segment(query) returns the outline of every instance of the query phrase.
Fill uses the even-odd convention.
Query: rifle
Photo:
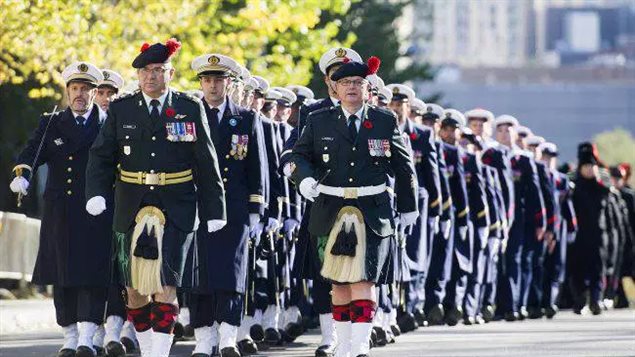
[[[32,170],[30,178],[33,178],[37,169],[36,164],[38,159],[47,134],[50,123],[53,116],[56,112],[58,107],[59,106],[55,105],[53,110],[50,114],[48,118],[46,126],[35,155],[33,161],[31,165]],[[24,195],[19,191],[16,204],[19,209],[22,205],[22,200]],[[28,187],[27,190],[28,192]]]

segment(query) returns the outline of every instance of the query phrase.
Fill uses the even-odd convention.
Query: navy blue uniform
[[[107,288],[111,280],[111,252],[113,209],[113,189],[105,193],[107,210],[99,216],[91,216],[85,211],[86,201],[85,195],[86,177],[85,173],[89,155],[89,149],[99,133],[105,114],[94,104],[90,111],[84,114],[86,121],[80,125],[69,108],[58,113],[42,115],[39,125],[16,160],[17,165],[33,165],[34,170],[43,164],[48,164],[39,247],[32,280],[35,285],[53,285],[57,320],[60,327],[81,321],[93,322],[99,325],[102,321]],[[41,141],[44,140],[38,160],[32,164]],[[50,116],[50,122],[47,133],[45,132]]]

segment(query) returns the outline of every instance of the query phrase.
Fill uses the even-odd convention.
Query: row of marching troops
[[[253,75],[229,56],[203,53],[190,64],[200,81],[200,89],[184,93],[168,87],[175,74],[171,61],[181,44],[173,38],[165,43],[144,44],[132,64],[139,77],[128,92],[119,73],[79,61],[63,71],[69,106],[65,110],[43,114],[25,149],[17,156],[11,190],[21,196],[27,195],[31,178],[39,165],[48,164],[39,252],[32,282],[52,285],[57,321],[64,331],[64,344],[57,356],[123,356],[138,349],[144,357],[168,356],[175,339],[195,338],[194,356],[243,356],[293,341],[308,328],[319,327],[322,335],[315,356],[368,356],[371,347],[394,342],[397,335],[428,325],[480,324],[498,319],[551,318],[557,313],[559,300],[567,300],[578,314],[588,309],[596,315],[613,303],[626,305],[620,278],[632,275],[633,192],[627,185],[626,165],[610,169],[612,180],[603,180],[600,159],[592,143],[580,144],[576,172],[557,169],[558,146],[534,134],[511,115],[497,116],[484,108],[462,112],[419,100],[410,86],[384,83],[377,73],[381,62],[374,56],[365,61],[351,48],[332,48],[318,61],[329,97],[316,100],[311,89],[301,86],[271,87],[265,78]]]

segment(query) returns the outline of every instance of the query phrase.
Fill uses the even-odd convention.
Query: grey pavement
[[[371,356],[376,357],[441,356],[626,356],[635,356],[635,310],[612,310],[604,313],[600,316],[579,316],[567,311],[561,313],[552,320],[533,320],[512,323],[502,322],[495,322],[479,326],[433,327],[421,328],[414,332],[400,336],[395,344],[372,350]],[[62,341],[60,332],[53,328],[48,331],[13,333],[0,335],[0,357],[19,357],[34,356],[43,357],[54,356]],[[312,356],[319,340],[318,331],[312,331],[298,338],[296,343],[282,347],[263,351],[257,356]],[[174,347],[171,356],[189,356],[193,348],[193,342],[179,342]]]

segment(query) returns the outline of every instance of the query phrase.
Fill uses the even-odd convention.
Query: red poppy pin
[[[170,107],[166,109],[166,115],[171,118],[175,116],[176,115],[176,111],[172,108]]]
[[[366,119],[363,123],[364,128],[368,129],[372,129],[373,127],[373,125],[371,121],[367,120]]]
[[[419,137],[418,136],[417,134],[413,132],[414,133],[410,133],[410,139],[414,141],[415,140]]]

